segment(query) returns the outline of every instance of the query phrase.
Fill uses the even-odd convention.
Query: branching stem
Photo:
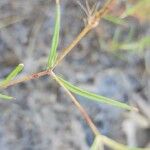
[[[100,141],[99,141],[101,149],[102,150],[104,149],[103,143],[101,137],[102,137],[99,130],[97,128],[90,117],[86,111],[83,107],[78,101],[72,93],[59,81],[56,75],[52,70],[50,74],[53,78],[54,78],[61,87],[63,87],[63,88],[68,95],[71,99],[72,103],[74,104],[81,114],[91,129],[95,136],[95,137],[99,136]]]
[[[87,19],[91,19],[87,22],[89,22],[87,25],[73,41],[67,48],[63,49],[61,54],[59,56],[56,62],[56,63],[53,68],[50,70],[47,70],[40,72],[29,75],[27,75],[24,77],[20,79],[11,81],[7,86],[0,86],[0,89],[4,89],[10,86],[18,84],[24,82],[38,78],[40,78],[41,77],[49,74],[51,70],[53,70],[54,70],[54,69],[64,58],[79,42],[88,32],[98,25],[98,23],[101,19],[109,10],[112,5],[116,0],[108,0],[103,8],[96,12],[92,17],[91,17]],[[55,1],[58,2],[60,1]]]
[[[110,7],[112,7],[113,3],[117,0],[108,0],[104,6],[103,7],[103,8],[96,12],[95,13],[94,15],[89,18],[88,19],[88,23],[85,27],[80,33],[67,48],[63,49],[59,56],[58,57],[57,61],[56,62],[56,63],[52,69],[53,70],[64,58],[79,42],[88,32],[97,26],[99,22],[105,14],[109,11]]]
[[[102,149],[103,149],[103,143],[114,149],[122,150],[126,150],[127,148],[127,147],[112,140],[100,134],[100,133],[97,128],[93,122],[90,117],[85,110],[76,99],[72,93],[57,79],[57,77],[53,71],[54,69],[65,57],[79,42],[87,33],[97,26],[102,17],[110,10],[110,8],[116,0],[108,0],[104,6],[103,8],[98,11],[97,11],[89,18],[88,19],[88,23],[85,27],[75,39],[67,48],[63,49],[61,54],[59,56],[54,67],[48,70],[43,71],[29,75],[27,75],[20,79],[11,81],[6,85],[4,86],[0,85],[0,89],[4,89],[13,85],[14,85],[27,81],[39,78],[43,76],[47,76],[51,75],[63,88],[67,94],[68,94],[72,101],[74,105],[75,105],[82,115],[93,132],[95,136],[99,136],[101,137],[101,141],[100,141]],[[140,150],[142,149],[131,148],[131,150]],[[56,0],[56,3],[59,3],[59,0]]]
[[[90,127],[95,135],[95,136],[99,135],[99,131],[98,130],[87,113],[83,107],[81,105],[70,91],[59,81],[57,77],[53,71],[51,71],[51,74],[52,76],[57,82],[62,88],[63,86],[63,88],[67,94],[68,94],[71,99],[73,103],[77,108],[80,112]]]

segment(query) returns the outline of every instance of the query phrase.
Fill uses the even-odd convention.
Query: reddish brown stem
[[[82,115],[86,121],[87,123],[90,127],[95,135],[95,136],[99,135],[99,132],[97,128],[88,114],[85,110],[81,105],[70,91],[59,81],[57,77],[53,71],[51,71],[51,74],[53,78],[57,81],[59,85],[63,87],[63,88],[69,96],[71,99],[73,103],[77,108]]]
[[[50,71],[51,70],[46,70],[41,72],[35,73],[34,73],[30,75],[25,76],[20,79],[11,81],[10,83],[9,81],[9,84],[4,86],[0,86],[0,88],[3,88],[4,89],[17,84],[31,80],[39,78],[46,75],[49,75]]]

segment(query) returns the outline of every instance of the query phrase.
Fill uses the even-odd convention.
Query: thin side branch
[[[85,110],[80,104],[71,92],[59,81],[57,77],[53,71],[51,71],[51,73],[52,77],[56,80],[61,87],[63,87],[63,88],[67,94],[68,94],[71,99],[73,103],[77,108],[80,112],[90,127],[95,135],[96,136],[100,134],[97,128],[92,121],[90,117]]]
[[[75,39],[68,47],[63,50],[62,49],[62,53],[59,56],[55,65],[51,70],[53,70],[64,58],[79,42],[88,32],[98,25],[98,23],[101,19],[109,10],[112,4],[115,0],[108,0],[104,7],[100,10],[96,12],[93,16],[94,17],[90,17],[88,22],[90,22],[87,25]],[[37,73],[29,75],[26,76],[20,79],[11,81],[8,85],[4,87],[2,86],[0,86],[1,89],[4,89],[10,86],[18,84],[24,82],[34,79],[47,75],[50,73],[50,70],[47,70]],[[58,0],[56,1],[59,2]]]
[[[59,81],[57,77],[53,71],[51,71],[51,75],[65,91],[69,96],[71,99],[73,103],[77,108],[80,112],[81,114],[84,118],[87,123],[93,132],[96,138],[98,135],[100,139],[99,143],[100,141],[100,146],[101,150],[103,150],[104,144],[116,150],[128,150],[126,149],[130,150],[128,149],[133,150],[147,150],[149,149],[138,148],[134,148],[126,146],[115,141],[101,134],[100,133],[100,132],[95,125],[86,111],[81,105],[70,91]]]
[[[2,89],[5,89],[11,86],[24,82],[35,79],[39,78],[43,76],[48,75],[50,74],[50,70],[46,70],[41,72],[40,72],[25,76],[20,79],[16,80],[14,80],[10,82],[6,85],[4,86],[0,85],[1,90]]]
[[[55,65],[52,69],[53,70],[64,58],[79,42],[88,32],[97,26],[99,22],[106,13],[108,13],[108,12],[110,8],[116,0],[108,0],[104,6],[103,8],[98,11],[92,16],[89,18],[87,26],[83,29],[80,33],[67,48],[63,49],[60,55],[59,55]]]

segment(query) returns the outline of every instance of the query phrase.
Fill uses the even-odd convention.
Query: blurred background
[[[116,108],[98,103],[91,102],[84,98],[79,96],[77,98],[87,111],[98,128],[103,134],[121,143],[131,146],[150,147],[150,50],[150,30],[149,26],[150,18],[150,5],[149,0],[118,0],[109,14],[101,21],[99,25],[82,40],[56,69],[57,74],[62,75],[65,79],[78,86],[96,93],[125,102],[138,108],[140,112],[129,112]],[[48,149],[53,150],[88,150],[93,140],[93,134],[78,111],[71,102],[69,97],[65,93],[54,81],[47,77],[42,77],[40,79],[19,84],[4,90],[3,93],[11,95],[17,99],[10,101],[0,101],[0,150],[7,150],[13,149],[17,150],[44,150]],[[20,63],[24,63],[25,67],[22,73],[17,77],[19,78],[25,75],[41,71],[45,68],[50,47],[53,31],[55,15],[55,0],[0,0],[0,78],[1,80],[16,66]],[[85,25],[86,13],[90,13],[87,8],[86,0],[61,0],[61,29],[59,45],[59,51],[67,46],[75,38]],[[96,9],[102,7],[105,1],[103,0],[87,0],[91,9]]]

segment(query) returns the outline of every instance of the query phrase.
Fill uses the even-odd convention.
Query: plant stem
[[[46,71],[37,72],[39,73],[34,73],[30,75],[27,75],[23,77],[20,79],[11,81],[6,85],[5,86],[1,85],[0,84],[0,88],[4,89],[17,84],[31,80],[39,78],[46,75],[49,75],[50,71],[51,70],[44,70]]]
[[[115,150],[149,150],[149,148],[143,148],[129,147],[119,143],[103,135],[101,135],[102,142],[109,147]]]
[[[55,65],[54,66],[51,70],[53,70],[64,58],[79,42],[88,32],[98,25],[98,23],[103,16],[108,12],[110,7],[114,1],[117,1],[115,0],[108,0],[103,8],[96,12],[93,16],[93,17],[87,19],[91,19],[87,22],[90,22],[81,32],[69,46],[63,50],[62,49],[62,53],[59,56],[57,60]],[[0,88],[4,89],[10,86],[18,84],[24,82],[34,79],[47,75],[50,73],[50,70],[46,70],[38,73],[33,73],[35,74],[28,75],[20,79],[16,80],[14,80],[9,83],[5,86],[0,85]]]
[[[83,116],[86,121],[92,130],[95,135],[95,136],[99,135],[99,131],[98,130],[87,113],[85,110],[80,104],[71,92],[59,81],[57,77],[53,71],[51,71],[51,74],[54,79],[60,84],[58,85],[61,85],[65,91],[70,97],[73,103],[78,109]]]
[[[100,140],[100,146],[101,150],[103,150],[103,142],[106,145],[110,146],[109,147],[114,149],[115,150],[141,150],[140,148],[130,148],[113,140],[108,138],[105,136],[101,135],[100,131],[97,128],[90,117],[86,111],[82,106],[71,92],[63,85],[57,77],[55,73],[52,70],[51,73],[48,75],[51,75],[57,82],[65,91],[69,96],[71,99],[73,103],[77,108],[80,112],[89,126],[93,132],[96,138],[96,136],[99,136]]]
[[[116,0],[108,0],[102,9],[101,9],[95,13],[92,17],[88,18],[88,23],[80,33],[67,48],[63,49],[59,56],[58,57],[57,61],[56,62],[56,63],[52,69],[53,70],[64,58],[79,42],[87,33],[98,25],[98,23],[102,18],[109,10],[112,5]]]

